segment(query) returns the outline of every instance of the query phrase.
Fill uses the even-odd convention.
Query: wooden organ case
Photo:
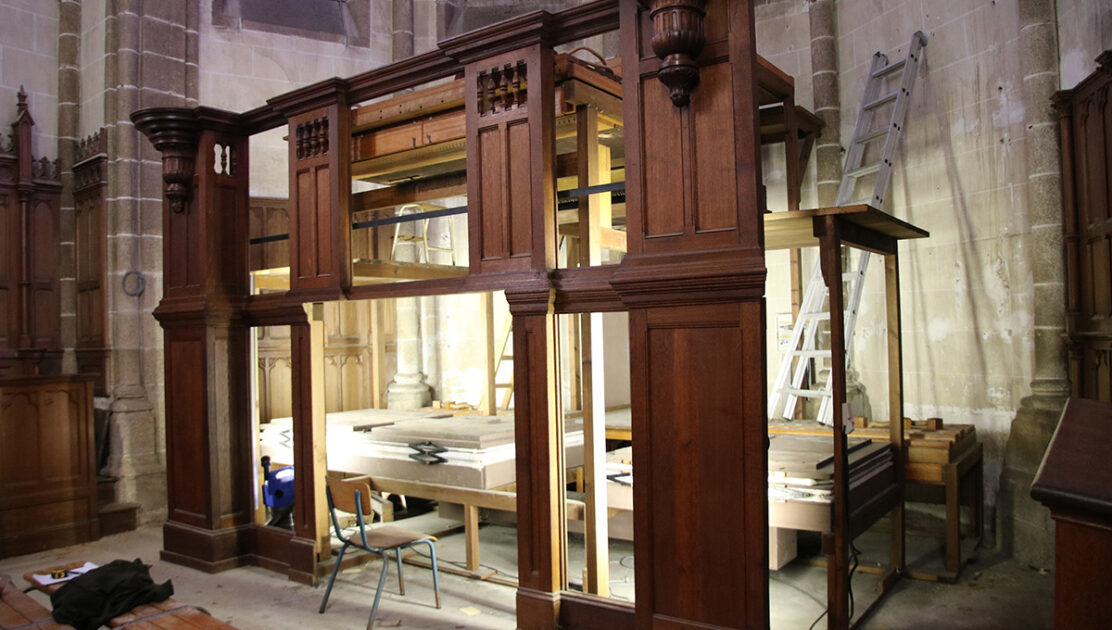
[[[165,294],[155,314],[165,329],[169,521],[164,526],[164,558],[210,572],[253,562],[313,584],[329,554],[324,505],[324,395],[311,374],[321,360],[322,315],[313,302],[504,289],[513,319],[519,583],[516,614],[521,628],[760,628],[768,626],[764,301],[764,264],[753,5],[749,0],[600,1],[556,14],[535,12],[442,42],[438,50],[350,78],[328,80],[272,99],[259,109],[237,114],[205,108],[158,108],[136,111],[131,118],[163,155]],[[470,272],[467,276],[401,284],[353,285],[351,241],[351,105],[458,74],[464,73]],[[629,311],[637,522],[636,606],[567,591],[565,510],[555,333],[557,313]],[[557,269],[554,46],[621,28],[627,189],[626,255],[621,264]],[[253,326],[290,326],[295,482],[294,530],[282,531],[254,525],[249,396],[249,340]],[[289,291],[249,295],[247,138],[285,124],[289,128]]]

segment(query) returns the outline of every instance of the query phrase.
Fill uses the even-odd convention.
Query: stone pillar
[[[828,207],[834,204],[841,176],[842,156],[840,141],[840,102],[837,57],[837,30],[834,6],[834,0],[812,0],[809,12],[809,23],[811,35],[811,57],[814,113],[826,124],[815,146],[815,156],[817,171],[817,194],[819,207]]]
[[[395,0],[393,4],[392,27],[393,61],[399,61],[411,57],[414,53],[414,11],[413,0]]]
[[[163,365],[161,332],[152,314],[162,294],[161,252],[162,244],[162,203],[157,192],[162,180],[158,154],[147,143],[142,143],[129,115],[143,107],[178,106],[195,103],[197,87],[196,3],[142,3],[137,0],[107,0],[105,7],[105,82],[104,103],[108,172],[104,209],[108,219],[106,257],[107,346],[113,348],[108,364],[107,387],[110,399],[109,460],[106,472],[118,478],[115,500],[141,503],[141,521],[161,520],[165,514],[165,431],[162,416]]]
[[[1018,559],[1033,566],[1052,567],[1054,558],[1054,526],[1048,510],[1029,497],[1029,488],[1051,438],[1069,392],[1064,335],[1065,330],[1064,263],[1062,259],[1062,222],[1060,156],[1057,138],[1057,121],[1050,99],[1059,87],[1057,44],[1057,22],[1053,4],[1035,0],[1019,0],[1021,26],[1021,70],[1024,76],[1023,97],[1027,121],[1026,134],[1027,210],[1031,233],[1027,241],[1030,267],[1032,271],[1034,315],[1034,378],[1031,384],[1033,394],[1023,400],[1012,425],[1005,451],[998,509],[998,543]]]
[[[418,409],[431,403],[431,392],[421,371],[422,348],[421,331],[421,299],[415,296],[395,299],[396,317],[396,341],[397,369],[394,379],[387,387],[387,409]],[[411,222],[407,224],[400,224],[400,228],[396,234],[397,241],[394,245],[394,259],[400,262],[418,262],[417,241],[421,234],[418,222]],[[411,214],[420,210],[419,206],[401,208],[400,214]]]
[[[165,489],[163,453],[160,449],[154,408],[144,376],[149,373],[143,363],[143,335],[145,327],[155,322],[144,322],[142,305],[148,275],[139,272],[140,241],[135,235],[140,233],[140,184],[143,168],[139,154],[137,134],[128,116],[139,107],[140,30],[139,3],[134,0],[110,0],[107,5],[106,36],[105,126],[108,140],[109,172],[105,204],[107,217],[111,217],[108,228],[106,300],[108,305],[108,344],[113,350],[110,357],[108,389],[110,397],[109,456],[106,473],[117,478],[116,497],[117,501],[135,501],[142,505],[141,520],[157,520],[163,517]]]
[[[78,372],[74,349],[77,340],[76,323],[76,285],[75,242],[76,236],[73,168],[77,144],[79,139],[80,59],[81,4],[76,0],[59,0],[58,72],[58,153],[61,184],[60,214],[59,289],[61,304],[61,340],[64,351],[62,369],[65,374]]]

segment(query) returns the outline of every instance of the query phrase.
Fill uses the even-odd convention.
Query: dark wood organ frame
[[[253,562],[312,584],[329,552],[324,508],[324,397],[312,375],[323,333],[318,302],[504,290],[513,317],[518,537],[517,619],[521,628],[760,628],[768,626],[764,248],[775,232],[792,248],[820,242],[827,277],[832,279],[842,241],[885,253],[889,295],[896,295],[896,240],[914,229],[868,207],[801,213],[775,231],[762,219],[756,54],[752,2],[737,0],[649,2],[603,0],[559,13],[535,12],[441,42],[437,50],[347,79],[330,79],[271,99],[261,108],[238,114],[201,107],[142,109],[131,117],[163,155],[165,295],[155,313],[165,331],[168,510],[162,558],[211,572]],[[470,260],[470,276],[399,284],[352,285],[350,247],[351,105],[462,72],[465,78]],[[629,311],[636,506],[636,607],[567,591],[564,486],[556,368],[556,314]],[[554,45],[621,29],[627,188],[627,254],[619,265],[556,270]],[[314,384],[293,389],[295,490],[294,532],[254,525],[248,350],[251,326],[290,325],[293,382]],[[289,126],[290,291],[283,294],[248,294],[248,137],[285,124]],[[689,52],[699,77],[684,106],[672,104],[654,48],[654,19],[673,11],[686,30],[705,23],[705,45]],[[831,627],[848,626],[845,577],[850,517],[844,501],[835,504],[836,528],[831,538]],[[527,88],[525,96],[501,90],[501,103],[490,107],[477,88],[481,75],[508,65]],[[840,429],[844,371],[835,360],[835,424]],[[898,300],[888,319],[898,362]]]

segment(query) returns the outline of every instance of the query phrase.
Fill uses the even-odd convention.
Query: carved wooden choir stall
[[[521,628],[759,628],[768,626],[768,525],[764,282],[764,248],[819,245],[827,283],[836,284],[843,242],[885,254],[892,413],[901,418],[897,239],[923,236],[922,231],[865,206],[764,215],[759,152],[761,140],[787,144],[790,210],[798,211],[798,186],[818,121],[793,105],[791,80],[756,56],[752,2],[719,0],[628,2],[603,0],[556,14],[535,12],[441,42],[437,50],[347,79],[331,79],[270,99],[265,106],[240,114],[205,108],[154,108],[131,116],[164,157],[164,296],[155,314],[165,330],[168,511],[163,558],[211,572],[253,562],[311,584],[327,572],[331,560],[324,497],[325,474],[337,465],[325,447],[327,427],[322,371],[324,347],[323,302],[504,291],[512,315],[514,494],[494,490],[469,494],[472,506],[512,507],[517,514],[518,560],[517,618]],[[578,314],[587,357],[598,325],[593,314],[628,311],[634,472],[636,605],[596,597],[607,578],[591,548],[604,547],[604,410],[586,397],[581,418],[586,499],[565,500],[568,429],[560,405],[558,314]],[[288,326],[291,393],[288,462],[296,469],[292,530],[260,526],[255,515],[255,433],[251,423],[251,339],[261,327]],[[894,422],[889,475],[873,496],[854,502],[836,489],[823,550],[830,554],[829,625],[849,625],[847,572],[850,539],[885,512],[895,515],[891,577],[902,568],[901,425]],[[469,252],[466,267],[390,260],[383,232],[396,221],[377,211],[466,193],[466,208],[415,209],[431,217],[467,212]],[[290,195],[279,220],[262,229],[250,221],[248,138],[281,126],[288,130]],[[621,67],[611,68],[554,53],[553,47],[613,30],[620,30]],[[566,526],[569,515],[587,521],[587,593],[568,591]],[[844,364],[834,360],[834,474],[837,487],[849,489],[843,422]],[[622,150],[624,185],[615,180],[606,142]],[[836,357],[843,356],[838,315],[831,318]],[[624,217],[607,202],[624,187]],[[353,194],[352,179],[386,187]],[[417,493],[441,490],[395,478]],[[616,265],[602,251],[625,252]]]

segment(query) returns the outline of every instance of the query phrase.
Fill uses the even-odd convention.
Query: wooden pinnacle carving
[[[707,0],[650,0],[650,15],[653,24],[652,49],[662,61],[658,77],[670,90],[670,98],[677,107],[686,106],[690,100],[690,93],[699,82],[699,70],[695,60],[701,53],[706,41],[703,25]]]

